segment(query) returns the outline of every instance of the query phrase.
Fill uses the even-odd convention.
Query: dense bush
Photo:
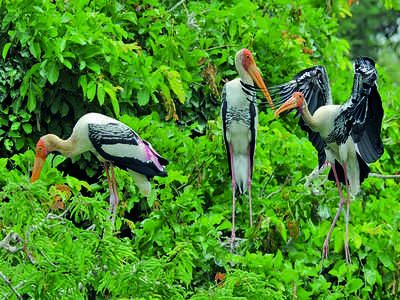
[[[253,186],[255,227],[249,228],[247,198],[243,196],[237,208],[237,234],[243,241],[234,252],[226,244],[231,228],[231,190],[219,116],[220,92],[224,83],[237,76],[233,59],[238,48],[247,47],[253,52],[267,86],[287,80],[303,68],[323,63],[327,68],[335,101],[341,104],[350,94],[352,82],[351,56],[348,41],[338,37],[338,18],[351,15],[347,1],[299,1],[164,1],[154,0],[140,1],[27,1],[0,1],[1,28],[0,91],[0,228],[3,241],[0,245],[0,293],[5,299],[14,297],[47,299],[66,298],[194,299],[379,298],[389,299],[399,296],[400,212],[398,181],[369,178],[363,183],[361,196],[351,204],[350,247],[353,264],[347,269],[343,248],[344,234],[344,218],[340,217],[332,238],[328,262],[321,273],[321,248],[339,201],[335,184],[319,178],[308,187],[303,180],[317,164],[316,152],[291,115],[276,120],[261,104]],[[153,180],[153,190],[149,198],[142,197],[129,174],[121,170],[116,171],[121,200],[115,227],[111,228],[108,209],[108,188],[99,162],[88,153],[72,160],[50,154],[38,182],[30,185],[29,174],[33,160],[33,146],[41,135],[52,132],[66,139],[78,118],[90,110],[116,117],[133,128],[172,163],[168,166],[168,177]],[[398,171],[399,109],[395,104],[399,90],[378,63],[379,87],[385,111],[382,135],[386,151],[379,161],[371,165],[372,172],[390,174]]]

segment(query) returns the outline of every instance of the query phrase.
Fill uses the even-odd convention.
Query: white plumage
[[[367,176],[370,170],[368,164],[373,162],[380,158],[384,150],[382,141],[380,136],[383,111],[381,99],[376,84],[377,74],[374,61],[366,57],[358,57],[354,65],[355,69],[352,93],[349,100],[341,105],[333,105],[327,72],[323,66],[317,66],[302,71],[295,76],[293,80],[281,85],[272,88],[274,96],[280,96],[285,103],[276,111],[275,115],[290,109],[297,109],[302,117],[299,122],[301,128],[309,133],[309,139],[317,150],[320,168],[328,161],[331,165],[331,170],[327,178],[336,182],[341,199],[338,211],[335,216],[323,246],[322,257],[322,262],[327,258],[329,241],[331,234],[345,202],[340,182],[346,185],[347,199],[345,248],[346,262],[351,262],[348,244],[348,231],[350,200],[350,194],[357,195],[360,190],[360,185]]]
[[[253,82],[257,84],[273,108],[272,101],[254,61],[251,52],[245,48],[237,52],[235,59],[235,64],[240,77],[226,83],[223,88],[222,95],[221,117],[222,121],[224,138],[228,160],[229,168],[232,179],[232,196],[233,200],[232,219],[232,235],[229,241],[233,242],[235,238],[235,194],[237,186],[240,195],[249,190],[249,204],[250,226],[252,226],[251,184],[257,133],[258,115],[256,101],[256,91]]]
[[[120,168],[128,170],[135,180],[141,192],[146,196],[150,195],[151,187],[149,179],[155,176],[159,176],[166,177],[167,173],[164,167],[168,164],[168,161],[160,156],[152,147],[149,143],[141,139],[136,132],[126,125],[119,121],[104,115],[96,113],[88,113],[80,118],[74,127],[71,135],[67,140],[63,140],[51,133],[40,138],[36,148],[36,155],[32,178],[32,182],[38,179],[45,159],[50,152],[57,151],[63,155],[69,157],[75,156],[81,153],[89,151],[95,154],[98,159],[104,162],[110,191],[111,201],[115,207],[119,201],[115,181],[113,169],[114,164]],[[110,164],[112,173],[113,187],[112,186],[108,172],[108,164]]]

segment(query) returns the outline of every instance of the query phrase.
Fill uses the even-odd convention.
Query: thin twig
[[[7,284],[17,297],[19,299],[23,299],[21,295],[19,293],[13,286],[12,284],[2,272],[0,270],[0,276],[6,284]]]
[[[22,281],[15,286],[14,289],[17,290],[23,286],[27,281],[28,280],[24,280]],[[3,296],[3,298],[1,299],[6,300],[10,298],[9,296],[11,292],[12,294],[12,291],[11,291],[7,293]]]
[[[386,175],[374,173],[371,173],[367,176],[370,177],[374,177],[384,179],[391,179],[400,178],[400,175]]]
[[[167,13],[169,13],[176,9],[177,7],[184,3],[185,0],[180,0],[182,1],[177,2],[173,7],[168,10],[167,9]]]
[[[53,267],[58,268],[58,266],[53,263],[44,252],[40,249],[38,249],[39,251],[47,261],[47,262],[53,266]]]
[[[293,280],[293,300],[297,300],[298,299],[297,294],[297,287],[296,282],[297,281]]]
[[[223,45],[219,46],[211,47],[207,49],[206,50],[206,51],[210,51],[218,49],[231,47],[235,47],[238,45],[227,44],[229,45]]]
[[[265,193],[266,186],[267,186],[273,177],[275,171],[274,169],[265,183],[262,190],[261,197],[262,198],[264,197]]]
[[[286,185],[288,184],[289,180],[292,177],[288,176],[287,176],[283,185],[281,185],[281,186],[278,190],[273,192],[268,195],[265,199],[268,199],[277,194],[281,192]]]

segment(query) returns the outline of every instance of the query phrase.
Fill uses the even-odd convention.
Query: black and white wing
[[[330,86],[328,76],[325,67],[321,66],[316,66],[303,70],[294,76],[294,79],[286,83],[280,85],[274,86],[269,89],[271,96],[276,102],[283,103],[288,100],[292,96],[294,92],[301,92],[304,94],[309,110],[312,115],[319,107],[332,104],[332,99]],[[326,160],[326,156],[324,148],[325,144],[319,133],[313,132],[301,117],[299,120],[299,124],[302,129],[308,133],[309,139],[318,152],[318,157],[319,167],[323,166]],[[296,117],[300,114],[296,113]]]
[[[344,143],[350,134],[357,146],[359,153],[366,163],[370,163],[374,162],[382,156],[384,150],[383,143],[380,136],[381,132],[381,127],[383,116],[383,110],[381,98],[377,89],[376,80],[378,76],[375,67],[375,63],[372,59],[365,57],[358,57],[354,64],[354,78],[352,92],[350,98],[346,103],[342,105],[340,112],[335,120],[335,139],[338,144]]]
[[[223,88],[221,96],[222,100],[221,109],[221,116],[222,124],[223,134],[226,150],[227,157],[229,168],[229,173],[231,177],[232,171],[231,160],[231,156],[229,143],[227,137],[227,107],[226,88],[226,83]]]
[[[104,159],[113,163],[120,168],[125,169],[129,169],[147,176],[149,178],[156,176],[166,177],[167,173],[164,167],[169,162],[157,154],[151,146],[150,144],[140,138],[130,127],[118,122],[111,122],[103,124],[93,123],[88,123],[88,129],[89,139],[100,156]]]

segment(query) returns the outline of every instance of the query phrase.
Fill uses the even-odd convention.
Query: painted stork
[[[250,51],[246,49],[242,49],[236,53],[235,64],[240,77],[226,83],[223,88],[222,95],[221,118],[222,120],[223,132],[230,173],[232,178],[232,196],[233,200],[232,217],[232,234],[229,242],[233,243],[235,239],[235,214],[236,186],[238,189],[239,194],[244,194],[248,188],[249,199],[250,226],[253,226],[252,215],[251,190],[251,184],[257,133],[258,117],[256,102],[256,89],[253,84],[253,81],[257,84],[267,99],[272,109],[274,108],[272,100],[260,74]]]
[[[340,183],[345,183],[347,198],[345,245],[346,263],[351,263],[350,253],[348,245],[348,229],[350,202],[350,193],[355,196],[359,193],[361,184],[370,171],[368,164],[376,161],[382,156],[384,149],[380,135],[383,115],[382,102],[376,86],[377,74],[374,61],[366,57],[358,57],[354,64],[354,78],[352,91],[349,100],[341,105],[333,105],[327,72],[323,66],[317,66],[302,71],[295,76],[293,80],[281,85],[271,88],[271,95],[281,97],[285,102],[275,113],[275,117],[285,110],[296,109],[302,117],[299,121],[301,128],[308,133],[309,139],[318,151],[319,169],[328,161],[331,165],[331,169],[327,179],[336,181],[341,200],[338,209],[324,243],[322,253],[322,268],[324,259],[328,257],[328,247],[331,234],[345,202]]]
[[[137,133],[129,127],[121,122],[107,116],[96,113],[88,113],[81,117],[76,124],[71,135],[66,141],[53,134],[48,134],[41,137],[36,146],[36,153],[32,175],[31,182],[35,181],[39,178],[45,159],[50,152],[57,151],[67,157],[72,157],[87,151],[91,151],[99,160],[104,162],[110,193],[110,203],[112,207],[113,217],[112,222],[114,222],[115,215],[119,200],[116,184],[113,166],[115,165],[128,171],[135,180],[142,194],[148,196],[151,191],[151,187],[149,179],[155,176],[167,177],[167,173],[164,167],[170,162],[158,154],[147,141],[141,139]],[[111,183],[109,172],[109,165],[111,170],[112,181]]]

